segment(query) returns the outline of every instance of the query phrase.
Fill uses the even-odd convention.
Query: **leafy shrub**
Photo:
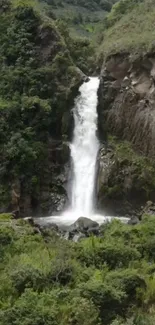
[[[124,242],[118,241],[117,243],[113,240],[110,242],[103,239],[94,238],[82,243],[81,245],[82,247],[80,253],[80,259],[88,265],[94,264],[98,267],[106,262],[110,269],[112,269],[118,267],[127,267],[130,263],[131,261],[139,259],[141,255],[140,254],[135,248],[125,247],[123,243]]]
[[[9,308],[0,312],[0,321],[2,325],[12,324],[21,325],[19,324],[28,325],[36,325],[40,324],[45,325],[58,325],[58,323],[56,319],[58,313],[58,309],[55,301],[54,300],[52,295],[44,293],[39,294],[29,289],[30,290],[26,290],[24,294],[18,299],[13,307],[10,306]]]
[[[0,214],[0,222],[3,221],[10,221],[12,217],[12,215],[8,213],[2,213],[4,214]]]
[[[154,320],[154,277],[155,267],[153,253],[149,253],[149,245],[146,249],[146,244],[152,243],[155,233],[155,217],[144,217],[141,223],[133,227],[123,224],[116,220],[102,227],[103,237],[98,238],[94,237],[88,238],[76,244],[62,239],[50,232],[43,234],[34,234],[34,229],[23,220],[18,221],[9,219],[0,221],[3,225],[0,229],[1,242],[0,246],[1,252],[0,283],[0,324],[5,325],[11,324],[16,325],[21,324],[25,325],[44,324],[66,325],[71,324],[97,325],[101,323],[107,325],[126,325],[152,325]]]
[[[98,308],[100,312],[100,316],[102,320],[106,324],[108,324],[110,320],[112,320],[118,314],[122,313],[123,303],[126,296],[125,292],[119,289],[115,289],[111,284],[104,283],[103,281],[92,281],[90,280],[86,283],[81,285],[80,289],[83,296],[88,299],[92,299],[92,300],[94,304]],[[108,309],[108,314],[107,312]]]
[[[129,268],[124,270],[116,271],[109,272],[105,278],[105,281],[116,288],[123,290],[126,294],[126,296],[124,302],[124,306],[126,305],[127,309],[131,303],[131,305],[133,305],[134,301],[138,300],[137,299],[137,290],[140,290],[140,287],[143,291],[146,287],[146,283],[142,275],[139,274],[139,271],[132,269]]]
[[[41,271],[41,270],[36,269],[31,266],[27,266],[27,267],[24,268],[24,267],[13,272],[11,275],[12,284],[19,295],[20,295],[24,292],[26,288],[33,288],[34,290],[41,291],[46,287],[47,283],[45,276]]]
[[[12,229],[9,227],[5,226],[1,226],[0,229],[0,245],[1,247],[9,245],[13,242],[14,237],[14,233]]]

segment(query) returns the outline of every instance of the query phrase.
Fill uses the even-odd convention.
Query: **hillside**
[[[34,1],[18,1],[0,0],[0,72],[1,76],[0,81],[0,154],[1,158],[0,165],[0,211],[13,210],[17,210],[21,215],[25,215],[42,212],[49,213],[50,209],[55,209],[61,198],[61,192],[64,201],[66,193],[62,182],[58,177],[64,170],[64,165],[68,160],[68,150],[64,140],[68,138],[70,126],[70,109],[72,108],[74,97],[82,80],[81,75],[74,64],[64,40],[54,23],[51,19],[42,14],[38,7],[38,3]]]
[[[111,12],[105,20],[103,27],[103,31],[102,35],[103,41],[98,51],[99,55],[106,57],[113,54],[124,52],[132,54],[138,56],[138,55],[142,56],[148,53],[153,51],[155,47],[155,41],[154,43],[155,35],[154,27],[155,25],[154,19],[155,11],[155,4],[153,0],[122,0],[114,6]]]
[[[111,12],[104,21],[100,38],[103,44],[99,44],[97,51],[97,59],[98,65],[101,69],[101,83],[99,93],[99,107],[98,109],[100,134],[103,140],[107,140],[113,146],[120,149],[124,160],[114,151],[113,163],[107,172],[107,179],[100,194],[99,198],[103,203],[102,207],[107,205],[107,210],[113,206],[113,211],[118,211],[123,214],[127,207],[129,213],[134,209],[139,207],[149,200],[155,201],[155,184],[154,180],[155,168],[154,162],[155,152],[155,73],[155,34],[154,30],[155,2],[151,0],[121,0],[113,7]]]
[[[80,1],[74,0],[40,0],[40,2],[44,4],[47,12],[51,15],[57,19],[63,19],[67,24],[70,30],[71,35],[74,36],[90,37],[94,32],[96,27],[103,19],[111,9],[113,4],[119,0],[87,0],[89,1],[81,0]]]

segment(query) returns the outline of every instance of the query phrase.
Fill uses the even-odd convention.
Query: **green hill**
[[[122,0],[115,4],[111,12],[105,20],[103,26],[102,38],[103,40],[98,52],[100,55],[105,57],[112,54],[124,52],[128,52],[134,55],[143,55],[150,52],[154,50],[155,46],[155,4],[154,0]]]
[[[111,9],[113,4],[119,0],[87,0],[89,1],[83,0],[78,1],[76,0],[40,0],[40,2],[45,4],[46,10],[54,17],[58,19],[63,19],[67,23],[72,35],[78,35],[86,37],[91,35],[94,31],[98,23],[102,21],[105,16]]]

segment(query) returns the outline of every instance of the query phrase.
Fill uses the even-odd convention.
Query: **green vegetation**
[[[81,78],[76,69],[72,59],[64,41],[53,21],[40,12],[37,1],[6,1],[0,0],[0,11],[1,15],[0,24],[0,112],[1,116],[0,121],[0,178],[1,182],[0,189],[0,208],[8,206],[11,184],[17,181],[19,182],[24,196],[27,194],[30,195],[32,200],[38,200],[39,193],[44,181],[44,175],[48,173],[49,166],[48,159],[48,151],[50,138],[55,138],[61,140],[63,133],[68,132],[67,127],[63,128],[63,116],[69,111],[73,101],[74,93],[78,87]],[[51,182],[48,187],[53,187]]]
[[[105,58],[109,55],[124,52],[128,52],[134,55],[140,56],[150,52],[154,50],[154,22],[155,8],[153,0],[121,0],[113,6],[112,10],[108,16],[105,20],[101,28],[102,30],[102,37],[101,37],[103,41],[100,47],[100,55]]]
[[[107,13],[111,10],[113,4],[119,0],[79,0],[81,1],[73,0],[40,0],[40,2],[44,4],[44,7],[48,15],[56,19],[61,19],[66,22],[69,28],[70,32],[72,36],[91,37],[94,32],[99,22],[103,21],[103,17],[105,17]]]
[[[66,43],[67,47],[74,62],[77,67],[81,69],[81,71],[89,75],[90,70],[92,71],[94,67],[95,70],[94,61],[94,57],[95,51],[91,42],[88,38],[77,37],[73,38],[70,35],[69,29],[67,24],[65,21],[61,20],[57,20],[56,23],[57,26]]]
[[[63,139],[68,137],[70,122],[68,118],[81,77],[76,66],[86,73],[93,68],[92,56],[94,52],[91,42],[86,39],[72,39],[69,31],[77,28],[92,34],[96,24],[103,20],[103,41],[100,52],[104,57],[113,53],[125,51],[141,54],[148,52],[154,48],[154,20],[155,8],[152,0],[121,0],[111,8],[114,1],[102,0],[78,1],[72,0],[64,1],[6,0],[0,0],[0,153],[0,211],[10,210],[11,190],[16,182],[19,186],[21,198],[28,201],[27,205],[42,206],[46,212],[46,200],[41,200],[41,193],[60,193],[62,189],[56,176],[60,174],[62,158],[60,164],[54,146],[56,141],[62,144]],[[65,240],[49,229],[41,232],[37,227],[33,227],[23,220],[13,220],[10,214],[4,212],[0,217],[0,325],[151,325],[155,324],[155,217],[144,215],[141,222],[135,226],[125,225],[116,220],[101,227],[100,237],[93,236],[82,240],[77,244]],[[110,142],[114,150],[113,174],[107,187],[102,189],[106,197],[121,197],[128,192],[135,194],[136,190],[147,199],[155,192],[155,166],[153,162],[135,153],[129,143],[117,141],[111,137]],[[130,182],[124,183],[126,174]],[[110,12],[108,17],[104,19],[105,12]]]
[[[76,244],[60,238],[54,233],[46,230],[46,235],[42,235],[24,221],[15,221],[0,215],[0,257],[1,261],[0,274],[0,324],[5,325],[11,324],[36,325],[40,324],[45,325],[66,325],[70,324],[87,325],[123,325],[127,324],[138,325],[153,325],[155,320],[155,311],[154,307],[155,297],[155,239],[155,217],[144,216],[142,222],[134,227],[122,224],[118,221],[103,225],[101,231],[103,235],[99,238],[91,237]]]
[[[146,201],[150,199],[155,192],[155,166],[154,161],[144,156],[139,154],[134,151],[131,144],[127,141],[120,141],[115,137],[109,136],[108,142],[110,146],[112,146],[114,154],[112,158],[113,166],[109,178],[107,185],[103,185],[102,190],[104,197],[111,198],[115,198],[122,199],[128,195],[132,197],[136,196],[137,198],[140,196]]]

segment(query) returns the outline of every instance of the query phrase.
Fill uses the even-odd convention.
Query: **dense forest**
[[[44,1],[48,3],[47,4],[58,7],[59,6],[65,6],[65,4],[70,4],[74,6],[78,6],[90,9],[91,10],[95,10],[95,9],[99,10],[101,8],[105,10],[106,11],[110,11],[112,7],[112,5],[117,1],[115,0],[96,0],[88,0],[87,2],[83,0],[77,1],[78,0],[73,1],[75,0],[60,1],[62,0],[46,0]]]
[[[155,161],[155,119],[155,57],[154,28],[155,5],[154,0],[78,0],[0,0],[0,183],[0,325],[155,325]],[[79,87],[89,74],[100,75],[100,87],[98,92],[99,136],[101,141],[100,158],[104,173],[99,169],[98,207],[113,211],[120,216],[127,215],[131,220],[126,225],[117,220],[100,225],[97,233],[91,229],[88,233],[84,228],[84,235],[78,243],[65,236],[56,225],[42,227],[35,223],[33,217],[49,215],[61,212],[66,203],[67,197],[66,183],[69,166],[69,143],[73,130],[72,110]]]

